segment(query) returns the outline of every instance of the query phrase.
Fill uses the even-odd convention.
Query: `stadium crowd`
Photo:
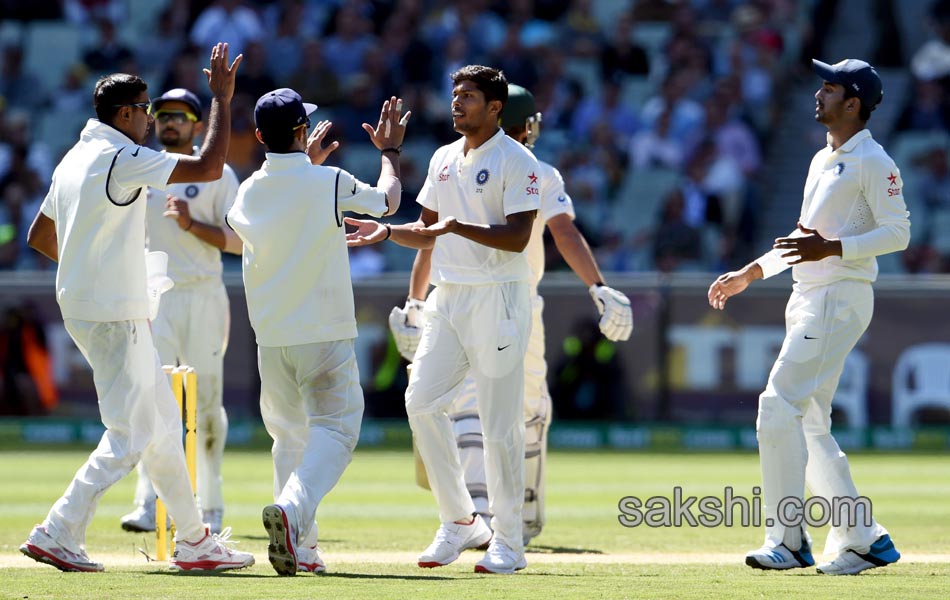
[[[84,124],[94,82],[103,74],[118,71],[139,74],[150,84],[152,98],[175,86],[205,93],[202,70],[208,46],[220,38],[245,55],[234,99],[229,163],[242,179],[260,166],[264,150],[254,137],[252,107],[260,94],[287,85],[320,106],[320,118],[334,121],[331,137],[342,144],[330,160],[361,176],[367,157],[361,122],[371,118],[384,97],[397,92],[414,114],[403,163],[405,198],[414,198],[423,180],[430,152],[454,137],[449,124],[449,73],[464,64],[481,63],[503,68],[508,78],[534,92],[543,114],[543,131],[536,154],[561,169],[578,212],[578,224],[593,245],[600,265],[608,271],[718,271],[740,265],[760,251],[757,226],[770,192],[765,170],[788,83],[810,75],[806,65],[828,32],[820,15],[838,2],[778,0],[641,0],[633,1],[564,0],[283,0],[276,2],[229,0],[35,0],[31,2],[0,2],[5,14],[0,29],[0,269],[44,269],[53,266],[25,246],[26,231],[49,186],[52,169]],[[913,88],[889,139],[902,170],[916,172],[912,205],[915,238],[900,267],[911,272],[950,272],[950,177],[946,139],[950,117],[950,1],[939,0],[931,6],[932,36],[909,60]],[[354,277],[410,268],[412,257],[392,249],[363,249],[351,254]],[[409,200],[395,218],[414,219],[419,209]],[[550,258],[553,270],[560,264],[555,251]],[[889,0],[875,3],[894,11]]]

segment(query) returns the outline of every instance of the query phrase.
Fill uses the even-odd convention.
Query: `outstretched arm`
[[[491,225],[470,223],[458,221],[453,217],[449,217],[433,224],[422,227],[414,226],[413,230],[419,234],[426,236],[437,237],[451,232],[478,243],[493,248],[513,252],[523,252],[530,238],[531,230],[537,211],[531,210],[507,215],[505,224],[497,224]]]
[[[374,220],[360,219],[345,217],[343,221],[349,225],[357,227],[356,231],[346,234],[346,242],[348,247],[369,245],[389,239],[398,244],[407,247],[417,249],[425,249],[432,248],[434,244],[434,236],[419,234],[416,229],[424,229],[428,226],[438,222],[438,213],[423,207],[419,220],[415,222],[399,225],[384,224]]]

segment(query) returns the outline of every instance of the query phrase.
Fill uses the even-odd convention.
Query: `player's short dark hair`
[[[275,153],[290,153],[297,132],[291,128],[286,130],[272,131],[265,132],[260,130],[262,139],[268,151]]]
[[[147,90],[147,83],[138,76],[121,73],[115,73],[100,78],[96,84],[94,94],[94,105],[97,117],[101,121],[105,123],[111,123],[121,106],[134,103],[140,94]]]
[[[861,121],[866,123],[870,119],[871,113],[876,107],[867,108],[862,100],[861,101],[860,108],[858,116]],[[850,86],[844,85],[844,99],[856,98],[860,99]]]
[[[508,98],[508,82],[502,70],[480,65],[469,65],[461,68],[450,75],[454,87],[463,81],[472,81],[478,90],[484,94],[487,103],[497,99],[504,105]]]

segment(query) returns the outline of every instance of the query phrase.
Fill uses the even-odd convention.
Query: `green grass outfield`
[[[671,496],[674,485],[682,486],[684,495],[721,495],[726,485],[747,496],[759,480],[757,455],[749,453],[672,454],[588,452],[552,452],[549,463],[547,529],[528,549],[529,569],[512,576],[475,575],[471,569],[482,553],[469,550],[457,563],[434,571],[416,568],[414,558],[429,543],[438,523],[431,494],[414,486],[412,457],[408,451],[359,450],[347,472],[319,510],[321,542],[329,573],[278,579],[266,559],[266,537],[260,523],[260,509],[271,500],[272,478],[268,451],[228,451],[225,463],[226,524],[232,525],[240,549],[254,552],[258,564],[247,570],[215,575],[187,575],[168,572],[162,563],[148,563],[138,549],[147,547],[154,556],[154,537],[121,532],[117,521],[131,506],[134,479],[128,476],[104,496],[88,533],[87,548],[92,558],[106,563],[105,574],[63,573],[23,557],[17,550],[33,524],[40,521],[86,456],[87,450],[50,450],[0,453],[0,598],[178,599],[397,598],[401,600],[597,598],[729,599],[788,598],[950,598],[950,457],[941,455],[863,453],[850,457],[860,492],[873,498],[875,515],[887,526],[904,557],[900,563],[853,577],[823,577],[811,569],[783,573],[754,571],[742,565],[743,554],[761,542],[761,530],[741,527],[624,528],[618,522],[618,501],[625,496]],[[820,553],[827,529],[812,531]]]

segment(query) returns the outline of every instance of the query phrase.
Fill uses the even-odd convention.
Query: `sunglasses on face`
[[[142,108],[147,114],[151,114],[151,100],[146,102],[134,103],[127,103],[112,105],[116,108],[127,106],[135,108],[137,107]]]
[[[177,125],[183,125],[188,122],[198,122],[198,117],[191,113],[182,111],[171,111],[159,110],[152,116],[161,124],[171,123]]]
[[[293,128],[294,132],[295,131],[301,128],[305,128],[309,129],[311,125],[311,121],[308,115],[305,122]]]

